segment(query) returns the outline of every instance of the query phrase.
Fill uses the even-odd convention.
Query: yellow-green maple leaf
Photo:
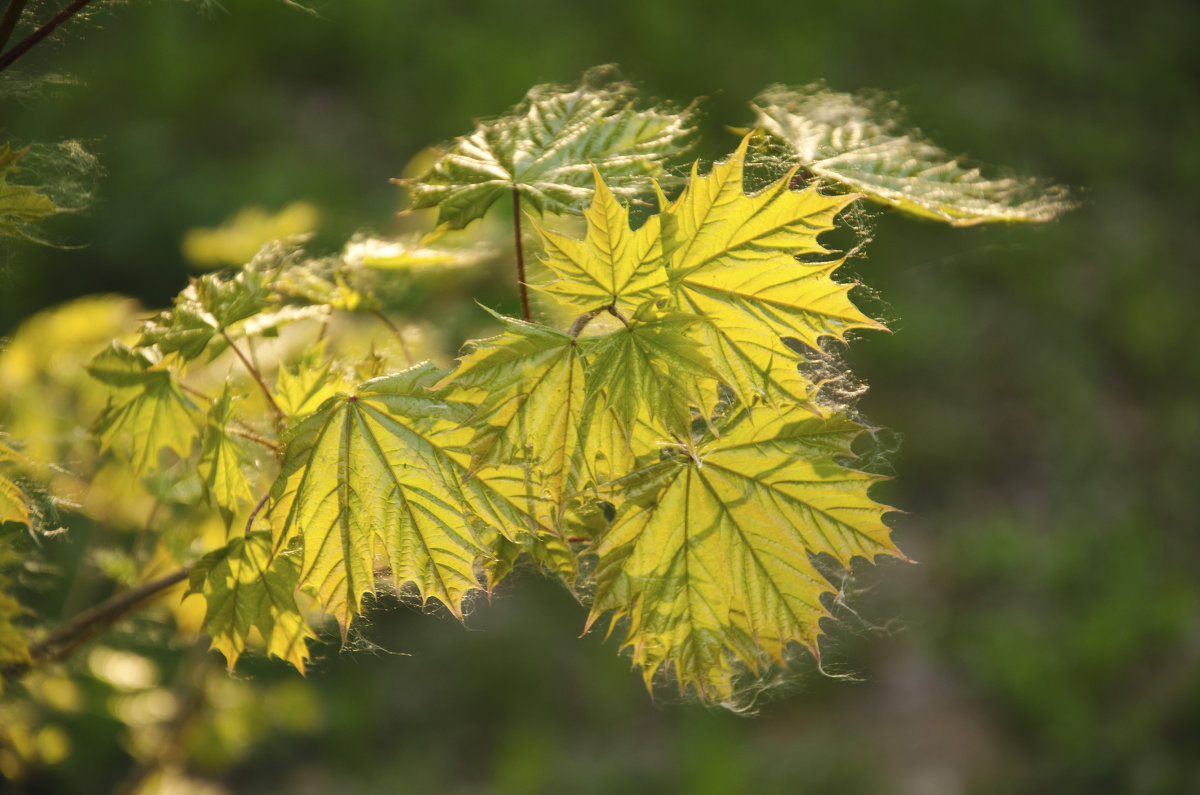
[[[12,236],[33,242],[42,242],[29,231],[30,226],[49,216],[64,211],[48,197],[39,192],[36,187],[8,184],[9,175],[18,170],[17,162],[29,150],[13,151],[7,143],[0,147],[0,235]]]
[[[635,231],[630,229],[628,209],[620,204],[597,170],[594,174],[595,190],[591,204],[584,213],[588,235],[580,241],[563,234],[546,230],[534,223],[542,238],[544,249],[544,263],[559,279],[541,288],[565,305],[583,312],[609,305],[630,314],[646,301],[666,294],[667,276],[663,266],[659,215],[652,216]]]
[[[588,625],[609,611],[629,624],[621,645],[630,648],[648,683],[665,666],[683,691],[692,686],[705,701],[731,703],[736,699],[736,678],[740,673],[763,674],[772,664],[782,664],[786,645],[796,642],[816,653],[820,619],[828,615],[820,597],[835,590],[812,564],[811,555],[827,554],[846,567],[854,557],[899,556],[882,519],[888,509],[872,500],[867,489],[880,478],[837,463],[862,427],[840,415],[821,417],[795,406],[779,413],[738,413],[722,431],[722,436],[627,476],[614,523],[597,542],[596,592]]]
[[[884,328],[861,312],[847,295],[854,285],[834,281],[832,275],[845,259],[809,264],[795,259],[802,255],[830,255],[817,236],[833,227],[835,217],[855,196],[826,196],[815,190],[790,191],[791,173],[751,196],[744,193],[743,176],[748,137],[729,160],[716,164],[708,175],[700,178],[697,166],[685,191],[662,214],[663,248],[671,289],[680,309],[699,315],[707,320],[699,327],[710,357],[743,402],[749,404],[756,395],[776,403],[780,399],[807,403],[812,387],[795,373],[799,361],[783,342],[782,337],[794,338],[816,349],[822,336],[843,339],[852,328]]]
[[[237,537],[224,547],[208,554],[194,565],[189,573],[191,593],[201,593],[208,604],[202,627],[212,638],[212,646],[223,654],[231,671],[246,648],[252,630],[258,630],[266,645],[266,652],[290,663],[303,673],[308,655],[306,640],[314,636],[296,604],[295,594],[300,578],[300,560],[297,554],[275,550],[269,531],[255,531],[245,538]]]
[[[509,462],[536,464],[529,475],[539,483],[540,493],[533,494],[557,505],[572,488],[572,464],[587,417],[582,411],[587,392],[580,349],[575,338],[557,329],[496,315],[507,327],[504,335],[474,342],[471,351],[461,359],[458,368],[441,383],[453,387],[458,398],[478,404],[470,422],[478,434],[472,443],[475,456],[471,472]]]
[[[190,455],[192,445],[198,435],[197,409],[176,383],[169,371],[154,363],[145,352],[132,350],[116,342],[94,358],[87,368],[90,375],[110,387],[109,403],[93,427],[101,443],[101,452],[113,446],[128,457],[135,475],[140,475],[155,467],[159,451],[166,447],[185,459]]]
[[[303,549],[299,587],[312,592],[345,629],[360,607],[362,594],[376,592],[376,568],[388,566],[397,589],[411,583],[422,599],[436,598],[461,618],[464,597],[482,587],[480,573],[494,557],[490,546],[491,528],[518,538],[527,519],[511,498],[477,478],[467,479],[469,455],[464,449],[473,432],[461,426],[471,408],[448,400],[430,389],[443,374],[428,364],[363,384],[351,394],[336,395],[288,433],[283,471],[274,488],[272,513],[277,547],[299,536]]]
[[[236,511],[240,504],[249,503],[252,498],[249,483],[243,468],[252,461],[235,437],[229,433],[228,428],[235,420],[237,399],[232,390],[231,384],[227,382],[223,393],[210,409],[201,442],[201,449],[197,470],[207,490],[221,508],[230,513]]]

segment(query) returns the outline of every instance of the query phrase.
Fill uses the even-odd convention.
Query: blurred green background
[[[10,334],[27,314],[76,295],[119,291],[158,307],[186,283],[180,244],[188,228],[215,225],[244,206],[310,201],[322,214],[317,246],[333,249],[359,228],[388,231],[399,196],[389,181],[423,147],[469,131],[472,119],[503,112],[537,82],[573,82],[587,66],[614,61],[649,94],[684,102],[704,96],[700,157],[720,157],[737,140],[724,127],[750,123],[745,103],[768,84],[825,81],[836,90],[884,89],[898,97],[917,126],[949,150],[1078,187],[1083,206],[1046,227],[955,230],[880,214],[866,256],[850,265],[895,333],[858,339],[847,358],[872,389],[859,406],[870,421],[887,428],[885,462],[898,476],[877,494],[907,513],[892,517],[898,544],[918,563],[863,567],[845,587],[851,607],[823,645],[831,678],[811,670],[751,719],[649,697],[612,644],[579,635],[584,612],[563,591],[533,575],[518,576],[462,626],[403,607],[377,612],[349,654],[328,646],[307,680],[264,660],[251,661],[231,683],[195,650],[161,663],[165,678],[207,677],[195,720],[147,756],[113,705],[123,691],[90,686],[63,729],[70,752],[10,787],[17,792],[103,791],[146,778],[148,764],[165,766],[164,787],[207,792],[651,793],[1200,793],[1200,311],[1200,224],[1200,7],[1190,1],[934,0],[880,4],[612,0],[606,3],[368,0],[313,0],[316,15],[264,1],[218,7],[163,1],[102,3],[19,63],[29,75],[52,71],[78,80],[32,101],[2,105],[0,127],[13,143],[80,139],[104,167],[89,211],[56,219],[47,231],[77,249],[10,248],[0,275],[0,334]]]

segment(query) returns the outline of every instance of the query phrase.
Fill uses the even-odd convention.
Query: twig
[[[0,72],[12,65],[15,61],[45,38],[64,22],[76,14],[93,0],[76,0],[35,31],[0,56]]]
[[[274,400],[258,369],[240,350],[226,331],[222,329],[220,333],[230,347],[262,390],[270,408],[275,416],[277,423],[282,426],[285,415]]]
[[[415,363],[407,343],[404,338],[401,330],[386,317],[383,313],[378,310],[372,310],[372,314],[391,331],[398,341],[400,345],[407,362],[410,367]]]
[[[523,254],[520,215],[520,193],[514,184],[512,195],[513,199],[513,217],[515,244],[515,249],[518,277],[518,283],[524,321],[531,321],[531,314],[526,283],[526,274]]]
[[[246,430],[239,427],[226,426],[225,431],[231,435],[240,437],[254,442],[271,450],[276,453],[280,452],[281,446],[277,443],[252,431]]]
[[[115,595],[103,603],[78,614],[64,625],[30,647],[30,661],[12,663],[0,669],[0,678],[11,680],[23,675],[35,666],[63,658],[99,631],[109,626],[131,611],[187,578],[190,569],[185,567],[174,572]]]
[[[26,4],[26,0],[10,0],[6,8],[2,18],[0,18],[0,52],[2,52],[15,28]]]

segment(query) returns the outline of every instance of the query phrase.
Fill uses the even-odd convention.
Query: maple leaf
[[[588,396],[602,396],[601,404],[613,410],[628,436],[638,421],[662,428],[674,437],[690,437],[693,417],[692,406],[702,409],[711,408],[717,384],[723,380],[699,343],[686,334],[701,319],[695,315],[659,310],[651,300],[642,306],[624,329],[582,341],[590,359],[587,372]]]
[[[820,597],[835,590],[812,563],[811,556],[825,554],[847,567],[853,557],[900,556],[881,517],[888,509],[869,498],[868,488],[881,478],[839,464],[862,427],[840,415],[821,417],[797,406],[776,414],[740,412],[727,422],[720,437],[654,463],[618,482],[620,504],[611,527],[596,541],[596,591],[587,626],[609,611],[629,623],[621,646],[630,649],[648,684],[664,666],[671,670],[682,692],[692,685],[705,701],[733,703],[738,673],[763,674],[772,664],[783,664],[785,647],[794,641],[818,654],[819,620],[828,615]]]
[[[439,207],[439,229],[460,229],[483,214],[499,198],[515,191],[540,213],[579,213],[590,191],[593,165],[604,177],[612,191],[628,199],[641,192],[647,178],[662,175],[662,162],[685,148],[691,130],[689,112],[671,112],[656,108],[637,110],[632,106],[633,90],[627,83],[605,80],[600,71],[592,71],[575,91],[552,85],[536,86],[506,115],[485,123],[477,123],[475,133],[458,139],[421,177],[407,181],[416,208]]]
[[[275,551],[269,531],[254,531],[246,537],[233,538],[226,546],[206,555],[191,568],[189,575],[190,592],[202,594],[208,604],[202,627],[212,638],[212,647],[224,654],[230,672],[246,648],[252,630],[258,630],[266,645],[266,652],[292,664],[303,673],[308,655],[306,640],[314,636],[296,604],[295,593],[300,580],[300,563],[298,554]]]
[[[815,263],[797,261],[800,255],[829,256],[817,236],[832,228],[835,216],[855,197],[824,195],[813,189],[798,192],[790,190],[791,174],[750,196],[743,192],[743,174],[748,136],[729,160],[715,165],[707,176],[700,177],[696,166],[687,188],[662,214],[663,249],[671,289],[680,308],[705,319],[698,327],[713,362],[745,405],[758,395],[772,401],[810,402],[812,386],[797,374],[797,359],[781,339],[789,336],[817,349],[822,336],[844,339],[846,332],[858,328],[884,328],[857,309],[847,295],[854,285],[833,281],[832,275],[845,261],[837,258]]]
[[[17,163],[28,150],[13,151],[7,143],[0,148],[0,235],[15,237],[32,242],[42,242],[28,231],[29,227],[49,216],[64,211],[55,202],[38,191],[36,187],[9,184],[8,177],[18,169]]]
[[[297,536],[302,542],[301,587],[314,593],[326,611],[337,617],[345,632],[351,617],[359,611],[362,594],[375,592],[377,555],[387,561],[396,589],[412,583],[423,601],[434,597],[461,618],[463,600],[470,591],[482,588],[476,567],[486,568],[493,557],[485,532],[487,526],[514,535],[527,523],[518,505],[506,495],[477,478],[465,482],[469,455],[462,449],[473,433],[462,425],[472,408],[446,399],[429,388],[444,374],[427,364],[362,384],[354,393],[331,397],[314,413],[288,432],[283,470],[273,491],[277,546]]]
[[[471,351],[460,359],[457,369],[438,385],[453,388],[460,399],[478,404],[469,421],[477,433],[471,445],[474,456],[470,473],[511,461],[537,463],[531,475],[537,478],[546,499],[557,504],[571,489],[572,461],[580,442],[579,435],[586,418],[582,411],[586,395],[581,351],[574,336],[550,327],[492,314],[507,326],[504,335],[471,343]]]
[[[101,442],[101,452],[115,446],[129,459],[135,475],[140,475],[155,467],[159,451],[164,448],[172,450],[182,458],[187,458],[198,433],[195,405],[182,391],[169,372],[155,364],[145,351],[135,351],[115,342],[97,355],[87,367],[89,374],[110,388],[109,403],[92,428]]]
[[[607,305],[630,313],[647,300],[666,294],[667,275],[662,263],[663,256],[659,216],[652,216],[636,231],[630,230],[628,209],[621,205],[596,169],[594,173],[595,187],[591,204],[584,212],[587,228],[587,235],[581,242],[563,234],[546,230],[535,223],[535,228],[542,237],[544,252],[543,263],[558,277],[556,281],[539,289],[552,295],[564,305],[582,312]]]
[[[896,120],[900,112],[896,103],[832,92],[816,84],[799,90],[775,85],[751,103],[759,125],[789,147],[792,159],[817,178],[842,186],[907,213],[960,226],[994,222],[1045,222],[1073,206],[1066,188],[1030,178],[984,178],[979,169],[967,167],[915,131],[903,132]]]
[[[196,469],[205,487],[219,506],[227,512],[234,512],[241,503],[249,503],[252,498],[250,487],[243,466],[251,463],[251,457],[243,450],[241,445],[227,429],[235,420],[237,399],[232,390],[230,382],[226,382],[223,393],[210,409],[202,437],[200,456]]]
[[[0,471],[0,525],[10,521],[26,525],[30,525],[30,515],[28,498],[19,485]],[[28,463],[27,459],[0,439],[0,465],[11,463]]]

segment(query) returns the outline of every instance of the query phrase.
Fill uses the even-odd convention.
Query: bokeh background
[[[898,97],[915,123],[948,150],[1075,186],[1082,206],[1048,226],[956,230],[879,213],[867,257],[850,265],[895,333],[858,339],[847,359],[872,388],[859,407],[886,435],[882,461],[897,475],[878,495],[907,512],[893,517],[897,542],[918,563],[862,567],[846,585],[847,609],[824,646],[829,674],[809,670],[749,718],[647,695],[638,678],[599,636],[578,637],[584,612],[562,590],[532,574],[519,575],[462,626],[400,605],[383,606],[344,655],[329,645],[306,680],[268,660],[251,660],[232,681],[201,651],[183,650],[139,679],[100,654],[90,671],[124,670],[60,717],[56,748],[12,792],[105,791],[158,776],[177,792],[668,793],[1200,793],[1200,223],[1200,7],[1186,0],[1121,3],[1084,0],[929,0],[875,4],[614,0],[597,4],[546,1],[312,0],[313,15],[280,2],[212,3],[105,1],[20,62],[26,74],[67,74],[77,82],[1,108],[0,127],[13,143],[80,139],[102,164],[90,210],[54,220],[47,232],[75,249],[9,248],[0,277],[0,336],[37,310],[82,294],[119,292],[160,307],[187,281],[181,242],[189,228],[215,225],[249,204],[275,210],[302,199],[320,212],[317,247],[335,248],[357,229],[389,230],[400,195],[389,182],[421,148],[469,131],[472,118],[501,113],[537,82],[572,82],[590,65],[615,62],[649,94],[684,102],[704,96],[699,157],[720,157],[737,140],[724,126],[750,123],[745,103],[768,84],[825,81],[836,90],[882,89]],[[160,681],[185,682],[204,681],[192,713],[148,746],[115,705]]]

